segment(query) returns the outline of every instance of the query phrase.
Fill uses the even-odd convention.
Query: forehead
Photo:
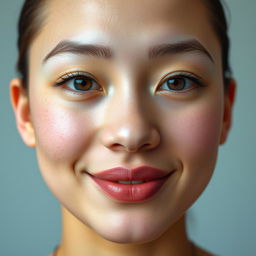
[[[193,25],[197,24],[208,23],[208,13],[201,0],[130,0],[128,1],[116,0],[50,0],[48,6],[48,20],[47,24],[52,27],[52,25],[62,33],[69,30],[74,31],[83,28],[99,28],[103,30],[102,32],[123,33],[127,35],[132,35],[141,30],[148,32],[153,28],[161,29],[165,26],[172,26],[174,30],[176,26],[180,30],[183,26],[187,31],[192,28],[195,29]],[[74,27],[75,24],[78,28]]]
[[[208,11],[201,0],[131,0],[127,1],[115,0],[52,0],[47,2],[46,10],[47,14],[47,18],[44,26],[36,41],[38,43],[32,44],[31,51],[35,50],[38,51],[40,45],[41,52],[45,54],[48,52],[62,40],[69,39],[90,43],[109,45],[119,50],[134,52],[134,47],[138,50],[155,44],[166,43],[171,40],[171,41],[195,38],[210,50],[219,50],[215,34],[211,25]]]
[[[89,22],[96,18],[100,21],[101,20],[116,21],[117,18],[120,21],[126,22],[128,21],[138,25],[142,22],[149,22],[153,20],[170,20],[170,18],[176,19],[179,17],[183,19],[187,18],[189,19],[194,16],[193,13],[195,12],[198,14],[205,11],[203,3],[203,0],[131,0],[61,0],[52,0],[47,2],[47,5],[49,9],[49,13],[52,17],[50,18],[60,17],[65,14],[65,18],[75,18],[78,22],[81,18]],[[87,16],[84,16],[85,12]],[[183,12],[185,16],[182,15]]]

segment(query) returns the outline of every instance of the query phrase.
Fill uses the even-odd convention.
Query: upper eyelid
[[[89,78],[93,80],[97,83],[98,83],[97,79],[91,74],[87,72],[81,71],[69,71],[71,72],[66,72],[59,76],[56,80],[56,85],[59,85],[67,81],[74,79],[76,77],[83,76],[87,78]]]
[[[206,84],[206,83],[203,78],[199,76],[194,74],[195,73],[184,71],[174,71],[176,72],[171,72],[164,76],[160,81],[158,87],[162,85],[167,79],[171,78],[184,77],[188,79],[192,79],[192,80],[194,79],[198,81],[201,86],[202,84],[202,86]]]
[[[184,77],[188,79],[195,79],[201,86],[205,86],[206,82],[205,81],[202,77],[199,76],[194,74],[193,72],[183,71],[177,71],[173,72],[170,72],[163,77],[158,83],[157,88],[161,87],[164,82],[170,78]],[[83,76],[89,78],[93,80],[98,84],[100,84],[97,80],[91,73],[83,71],[70,71],[64,73],[57,78],[55,83],[56,85],[60,85],[79,76]]]
[[[176,72],[171,72],[164,76],[161,80],[163,80],[167,79],[171,77],[182,77],[182,76],[190,78],[195,78],[200,80],[204,80],[199,76],[194,74],[195,73],[184,71],[174,71]]]

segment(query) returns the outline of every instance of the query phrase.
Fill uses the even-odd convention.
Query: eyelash
[[[169,91],[173,93],[184,93],[191,90],[196,87],[203,87],[206,85],[205,84],[202,80],[202,79],[188,72],[174,72],[176,73],[171,73],[165,76],[160,82],[158,88],[158,90],[163,91]],[[59,78],[55,83],[55,86],[61,86],[73,80],[81,78],[82,79],[87,80],[92,82],[91,86],[88,90],[70,89],[69,87],[69,90],[76,94],[81,94],[87,91],[87,92],[92,90],[89,90],[96,84],[99,88],[95,90],[99,91],[103,91],[102,87],[100,87],[99,83],[90,75],[89,74],[84,72],[76,71],[77,72],[66,73]],[[176,79],[181,79],[185,81],[185,83],[189,81],[196,85],[197,86],[190,85],[191,88],[183,89],[185,88],[177,89],[172,89],[168,86],[167,85],[168,89],[161,89],[168,80],[172,80],[174,81]],[[184,87],[186,86],[185,84]]]
[[[196,87],[204,87],[205,85],[205,84],[202,79],[190,73],[186,72],[177,72],[169,74],[162,79],[159,84],[158,89],[160,89],[160,91],[170,91],[174,93],[184,93],[191,90]],[[167,88],[169,89],[161,89],[168,80],[174,80],[177,79],[181,79],[185,80],[185,83],[189,81],[190,82],[191,82],[196,85],[190,85],[191,88],[183,89],[185,88],[174,90],[176,89]],[[185,84],[184,88],[186,86]]]
[[[77,71],[76,72],[66,73],[59,78],[57,80],[55,84],[57,85],[55,86],[61,85],[71,80],[79,77],[83,77],[92,79],[94,78],[92,78],[87,74],[83,72]]]
[[[60,86],[64,85],[73,80],[80,79],[85,81],[86,80],[91,82],[91,87],[87,90],[71,89],[69,88],[70,91],[77,94],[81,94],[87,91],[91,91],[90,88],[96,85],[98,88],[93,90],[101,91],[103,90],[102,88],[96,80],[89,74],[84,72],[76,71],[77,72],[66,73],[59,78],[55,83],[55,86]]]

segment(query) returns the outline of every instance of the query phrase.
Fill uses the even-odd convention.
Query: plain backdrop
[[[256,120],[255,116],[256,108],[256,4],[256,0],[228,0],[230,25],[231,49],[231,65],[238,84],[238,90],[235,107],[233,127],[227,143],[220,148],[219,160],[212,180],[204,193],[191,209],[188,215],[188,222],[190,237],[198,244],[222,256],[256,256],[256,170],[255,166],[256,154],[255,146],[256,138]],[[14,66],[17,58],[16,41],[16,25],[19,11],[23,0],[0,0],[0,125],[0,161],[1,165],[0,180],[0,256],[47,256],[59,242],[61,230],[59,205],[46,186],[39,173],[34,150],[24,146],[16,130],[15,123],[9,100],[9,80],[16,75]]]

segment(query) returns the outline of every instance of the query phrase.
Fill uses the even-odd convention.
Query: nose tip
[[[140,151],[145,151],[150,150],[158,146],[160,142],[160,136],[156,128],[152,127],[139,127],[135,125],[131,125],[127,127],[113,128],[115,127],[111,127],[107,131],[106,129],[103,138],[103,142],[104,146],[114,151],[125,151],[130,153],[134,153]]]
[[[154,102],[148,94],[142,94],[139,90],[139,83],[131,81],[128,85],[125,80],[124,84],[121,83],[117,90],[109,97],[109,101],[107,103],[102,121],[100,125],[100,129],[99,133],[101,142],[105,147],[113,151],[120,151],[132,153],[143,151],[151,150],[157,147],[160,142],[160,133],[156,124],[158,124],[158,117],[153,114],[156,113],[156,106]]]

